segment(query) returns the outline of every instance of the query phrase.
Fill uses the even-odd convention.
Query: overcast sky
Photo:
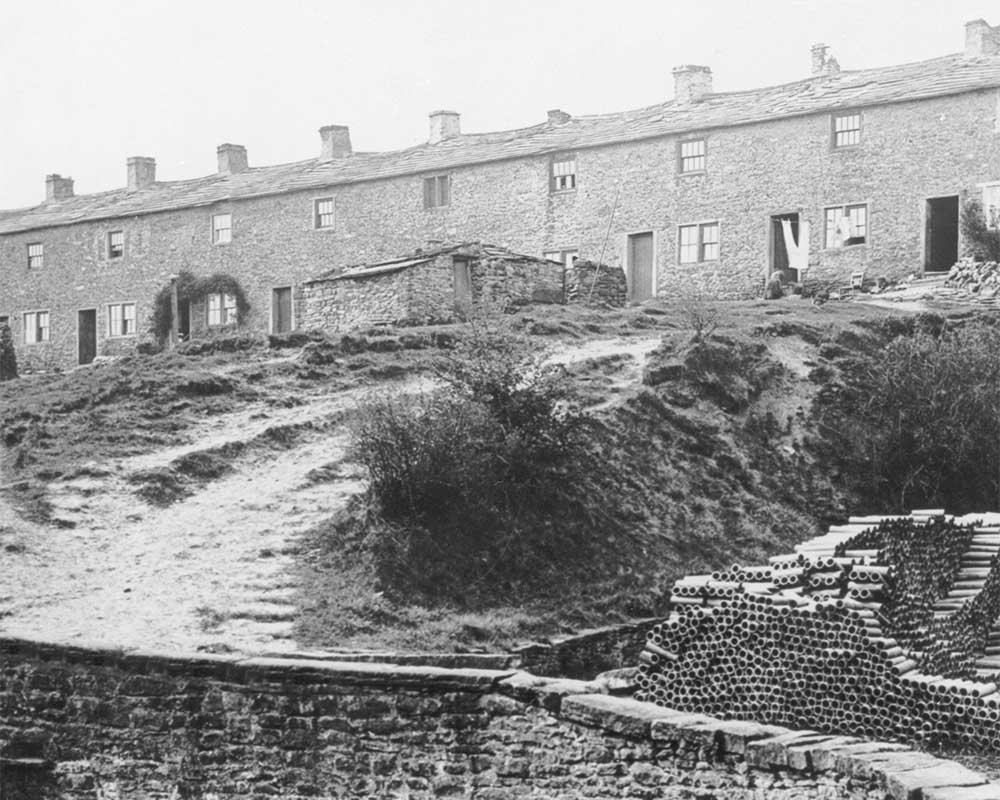
[[[509,129],[539,123],[551,107],[577,114],[619,111],[665,101],[672,96],[671,68],[682,63],[705,64],[713,69],[716,92],[794,81],[808,76],[811,43],[827,42],[845,70],[922,60],[963,50],[965,21],[981,17],[1000,25],[1000,7],[985,0],[906,0],[615,0],[362,0],[349,3],[245,0],[7,0],[0,13],[0,209],[34,205],[44,200],[44,176],[53,172],[74,178],[77,195],[124,186],[126,156],[143,155],[156,158],[158,180],[173,180],[209,174],[216,170],[215,146],[225,141],[247,145],[251,167],[318,156],[320,125],[349,124],[355,150],[399,149],[427,139],[427,112],[441,107],[460,111],[465,132]]]

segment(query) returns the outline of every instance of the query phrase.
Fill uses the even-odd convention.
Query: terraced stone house
[[[748,91],[715,94],[709,67],[684,66],[674,69],[674,99],[630,112],[578,117],[556,110],[536,126],[503,132],[463,134],[455,111],[432,112],[428,142],[404,150],[378,153],[354,152],[348,127],[322,127],[319,156],[297,163],[251,168],[244,146],[220,144],[217,173],[193,180],[158,181],[153,158],[128,158],[124,189],[76,196],[71,178],[47,176],[45,201],[31,208],[0,212],[0,318],[11,323],[22,364],[69,366],[132,348],[148,328],[154,296],[173,274],[226,272],[239,279],[252,305],[243,323],[255,329],[279,331],[297,327],[302,283],[331,270],[393,258],[433,241],[488,241],[517,252],[565,261],[600,258],[626,273],[630,300],[696,287],[718,297],[759,296],[767,277],[777,270],[788,280],[847,280],[854,271],[890,276],[947,270],[960,252],[959,215],[963,197],[981,198],[988,207],[1000,208],[1000,30],[979,19],[965,25],[965,51],[923,62],[861,71],[843,71],[822,44],[811,48],[811,74],[791,83]],[[219,295],[198,306],[208,328],[234,323],[233,298]]]

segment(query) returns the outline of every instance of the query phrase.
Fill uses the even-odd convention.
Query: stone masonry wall
[[[0,791],[6,800],[157,798],[447,797],[510,800],[517,798],[668,798],[672,800],[997,800],[1000,789],[964,767],[896,746],[685,714],[597,692],[595,683],[542,679],[523,672],[454,669],[227,656],[186,656],[83,648],[0,639]]]
[[[10,315],[21,364],[76,364],[76,310],[98,308],[99,352],[105,352],[107,303],[137,302],[139,331],[147,329],[153,296],[172,274],[186,268],[197,275],[228,271],[245,286],[252,308],[246,324],[257,331],[270,329],[272,289],[297,285],[331,268],[392,258],[433,241],[488,241],[526,254],[577,248],[581,258],[598,259],[627,272],[628,234],[653,231],[656,282],[661,294],[693,289],[711,296],[759,296],[769,265],[770,215],[796,212],[811,223],[811,278],[846,279],[854,269],[868,268],[870,275],[900,276],[922,271],[925,197],[979,193],[981,183],[1000,179],[997,90],[862,108],[862,141],[857,147],[835,150],[830,147],[831,115],[826,113],[704,131],[708,153],[705,173],[678,175],[678,136],[577,150],[577,189],[550,193],[548,155],[453,168],[450,206],[423,208],[422,174],[214,204],[207,206],[0,236],[0,315]],[[823,208],[830,205],[868,203],[870,240],[863,245],[823,250]],[[683,265],[678,262],[678,225],[715,220],[720,222],[720,258],[715,261]],[[51,311],[51,342],[43,345],[23,345],[23,312],[33,310]],[[313,200],[332,196],[337,220],[331,228],[313,228]],[[232,212],[232,242],[212,244],[211,216]],[[44,267],[28,270],[25,248],[34,241],[45,244]],[[124,230],[125,256],[108,259],[107,233]],[[116,350],[129,345],[120,341],[108,346]]]

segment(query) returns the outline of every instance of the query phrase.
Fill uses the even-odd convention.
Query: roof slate
[[[462,135],[442,142],[382,153],[358,153],[346,158],[328,161],[317,159],[250,169],[242,173],[156,183],[134,193],[119,189],[0,213],[0,234],[39,228],[207,205],[226,201],[441,170],[466,165],[604,145],[833,110],[899,102],[1000,87],[1000,56],[972,58],[951,55],[927,61],[867,70],[849,71],[751,91],[712,94],[688,105],[670,101],[640,109],[612,114],[575,117],[564,123],[549,123],[508,131]]]

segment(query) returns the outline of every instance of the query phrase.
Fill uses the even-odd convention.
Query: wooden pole
[[[172,349],[178,344],[179,336],[179,306],[177,282],[178,275],[171,275],[170,279],[171,301],[171,316],[170,345]]]

